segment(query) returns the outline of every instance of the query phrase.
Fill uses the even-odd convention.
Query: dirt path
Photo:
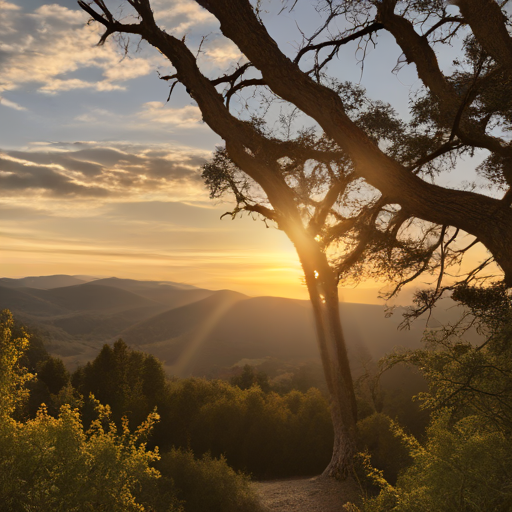
[[[329,478],[315,477],[313,478],[302,478],[254,482],[253,485],[263,504],[269,512],[343,512],[342,505],[349,502],[358,503],[358,490],[353,481],[338,482]]]

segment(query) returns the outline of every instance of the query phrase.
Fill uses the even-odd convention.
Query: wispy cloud
[[[200,176],[200,168],[208,156],[207,152],[195,149],[175,147],[163,145],[150,146],[116,143],[101,144],[93,142],[86,143],[35,145],[26,150],[8,151],[0,152],[0,198],[35,196],[41,198],[72,198],[76,199],[95,198],[118,200],[129,198],[154,197],[179,198],[187,200],[206,196]]]
[[[115,41],[108,41],[106,45],[100,48],[96,46],[101,28],[96,24],[87,25],[88,16],[82,10],[74,10],[55,4],[44,5],[29,13],[24,12],[16,5],[4,2],[0,6],[2,13],[0,20],[0,90],[3,105],[19,109],[23,107],[6,98],[4,93],[30,85],[35,87],[41,92],[49,94],[76,89],[94,89],[100,91],[122,89],[125,81],[145,75],[151,72],[155,65],[145,56],[124,57]],[[101,73],[92,73],[85,79],[72,75],[79,70],[97,68]]]
[[[219,38],[215,38],[211,44],[207,45],[204,51],[205,60],[209,61],[209,65],[221,66],[237,62],[243,57],[240,51],[230,40]]]
[[[22,111],[26,110],[26,108],[16,103],[0,96],[0,104],[1,104],[7,107],[12,108],[16,110]]]
[[[147,45],[141,45],[138,52],[130,50],[126,54],[115,37],[110,38],[103,47],[96,46],[103,28],[96,23],[88,24],[88,15],[80,9],[73,9],[55,4],[45,4],[30,12],[26,12],[15,4],[0,0],[0,102],[4,106],[20,110],[27,108],[9,98],[9,92],[29,87],[45,94],[50,94],[83,89],[102,91],[125,90],[127,81],[147,75],[157,68],[166,70],[172,65]],[[156,18],[161,25],[178,38],[186,36],[192,50],[196,51],[202,41],[199,63],[206,74],[216,74],[223,72],[241,59],[241,54],[237,47],[221,35],[217,22],[207,11],[191,0],[175,0],[171,2],[157,1],[154,5]],[[192,109],[187,108],[184,113],[188,119]]]
[[[179,108],[172,108],[167,104],[156,101],[145,103],[141,111],[138,116],[142,119],[164,124],[180,128],[196,128],[200,125],[202,118],[201,112],[197,106],[189,105]]]
[[[155,19],[161,24],[170,32],[177,36],[182,36],[194,28],[212,29],[218,27],[218,20],[205,9],[199,6],[196,2],[188,0],[175,0],[170,2],[167,0],[156,0],[154,3],[155,15]]]

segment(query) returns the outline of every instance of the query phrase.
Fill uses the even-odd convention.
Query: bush
[[[0,500],[8,510],[36,510],[71,511],[103,510],[111,512],[140,511],[145,509],[136,496],[138,489],[146,483],[158,477],[158,473],[149,464],[159,457],[156,452],[147,452],[140,438],[150,426],[149,421],[133,436],[127,429],[119,436],[115,425],[108,420],[108,408],[99,407],[99,417],[90,431],[84,433],[78,412],[64,405],[58,418],[53,418],[42,408],[37,417],[22,424],[10,422],[1,424],[0,451],[0,465],[2,477],[0,487]]]
[[[156,480],[160,474],[149,465],[159,458],[157,452],[147,451],[144,442],[157,416],[152,414],[132,435],[125,421],[120,432],[110,418],[110,409],[96,403],[97,416],[88,432],[84,431],[79,413],[68,405],[63,405],[57,418],[50,416],[43,405],[35,418],[24,422],[17,421],[13,416],[16,409],[28,395],[24,384],[33,377],[19,363],[29,340],[25,338],[12,338],[13,321],[10,312],[3,311],[0,318],[0,475],[0,502],[3,510],[18,511],[106,511],[110,512],[145,511],[144,503],[137,496],[142,487]],[[169,512],[179,510],[172,505],[165,510]]]
[[[333,433],[328,403],[318,390],[310,389],[306,394],[295,391],[283,396],[273,393],[265,393],[256,385],[244,391],[223,381],[207,381],[203,379],[186,379],[173,382],[169,391],[167,404],[159,410],[162,416],[161,430],[164,425],[168,426],[164,436],[163,430],[158,431],[158,440],[166,441],[165,450],[172,445],[179,447],[189,447],[199,456],[209,451],[216,457],[225,456],[228,463],[234,468],[262,478],[317,474],[325,469],[332,455]]]
[[[185,512],[258,512],[262,510],[255,495],[250,487],[250,481],[248,477],[231,469],[224,458],[215,459],[206,453],[202,458],[196,459],[190,450],[174,449],[163,455],[157,466],[163,476],[158,486],[163,490],[171,485],[175,488],[178,498],[182,501]]]
[[[374,414],[358,422],[358,447],[360,451],[369,453],[372,466],[382,471],[385,479],[392,484],[396,483],[399,472],[411,464],[412,459],[409,454],[407,447],[401,438],[394,433],[392,419],[381,413],[374,413]]]
[[[364,512],[478,512],[507,511],[512,509],[512,488],[510,484],[510,474],[512,474],[512,444],[509,437],[491,427],[478,416],[466,417],[451,426],[450,411],[444,411],[435,418],[428,430],[428,441],[424,447],[409,439],[409,447],[414,463],[398,479],[397,485],[394,487],[381,480],[382,489],[379,496],[365,500]]]
[[[363,509],[367,512],[484,512],[512,510],[512,357],[512,296],[505,291],[491,288],[477,291],[466,288],[459,292],[459,299],[464,298],[469,308],[477,316],[472,320],[488,338],[478,347],[463,338],[468,326],[461,325],[451,326],[426,334],[427,350],[408,351],[389,357],[392,363],[405,362],[418,367],[428,382],[429,390],[420,395],[424,406],[434,410],[425,443],[421,444],[392,424],[393,430],[408,446],[413,463],[399,475],[395,487],[386,481],[382,474],[372,468],[370,461],[366,459],[368,472],[382,489],[379,495],[365,500]]]

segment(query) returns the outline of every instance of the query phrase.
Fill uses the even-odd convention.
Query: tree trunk
[[[307,252],[297,249],[302,264],[313,309],[319,348],[330,397],[330,407],[334,433],[334,442],[332,459],[322,475],[342,479],[346,478],[351,471],[356,450],[356,431],[357,411],[352,379],[340,318],[337,283],[323,253],[319,261],[317,252],[316,265],[309,258]]]
[[[397,203],[412,216],[440,225],[454,226],[478,238],[492,254],[504,273],[506,285],[512,288],[512,210],[509,203],[495,198],[469,191],[446,188],[425,181],[390,157],[375,144],[362,129],[353,122],[346,113],[341,99],[334,91],[316,81],[303,71],[282,52],[255,14],[252,4],[247,0],[195,0],[220,21],[222,33],[236,44],[241,51],[260,72],[265,83],[276,95],[294,105],[317,122],[326,134],[335,141],[350,157],[358,174],[384,195],[390,204]],[[439,69],[434,68],[435,54],[429,50],[416,65],[429,63],[429,81],[425,75],[424,80],[436,95],[445,98],[450,105],[454,97]],[[481,131],[474,141],[474,130],[462,136],[472,145],[484,148],[505,158],[512,158],[512,146]],[[200,102],[199,91],[197,100],[207,124],[226,140],[233,138],[233,130],[227,134],[219,124],[228,116],[205,117],[209,107],[206,101]],[[473,4],[495,4],[490,0],[466,0],[460,5]],[[493,46],[496,57],[505,57],[505,50]],[[505,28],[501,27],[496,44],[502,42]],[[419,38],[414,41],[413,49],[426,39],[416,34]],[[249,140],[243,144],[250,146]]]

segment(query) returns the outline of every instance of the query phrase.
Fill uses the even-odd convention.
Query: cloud
[[[72,180],[57,171],[50,166],[43,166],[34,164],[30,162],[25,162],[14,159],[0,157],[0,188],[3,194],[9,195],[18,191],[35,190],[39,190],[44,191],[52,195],[60,196],[64,195],[72,197],[78,195],[84,197],[102,197],[108,195],[108,190],[95,186],[88,186]]]
[[[216,38],[210,46],[206,48],[204,53],[207,59],[211,64],[218,65],[223,65],[239,61],[243,57],[237,46],[227,39]]]
[[[2,11],[6,11],[10,10],[13,11],[17,11],[21,9],[18,5],[13,4],[3,0],[0,0],[0,8]]]
[[[119,113],[97,108],[89,108],[88,111],[79,115],[73,119],[79,123],[93,123],[104,126],[109,126],[113,131],[117,131],[121,125],[124,129],[141,129],[162,132],[162,129],[171,132],[183,134],[184,130],[191,130],[203,132],[210,130],[202,121],[202,115],[199,108],[194,105],[187,105],[178,107],[174,107],[169,103],[158,101],[151,101],[142,104],[137,111],[130,113]]]
[[[87,25],[88,17],[85,12],[53,4],[46,4],[29,13],[23,12],[17,5],[0,2],[1,17],[0,22],[0,90],[3,105],[18,109],[23,108],[6,98],[6,92],[33,85],[41,92],[48,94],[77,89],[92,89],[100,91],[118,90],[124,88],[123,82],[151,73],[154,66],[150,58],[145,55],[130,57],[125,57],[114,40],[108,41],[104,47],[96,47],[102,29],[96,24]],[[84,69],[98,69],[100,73],[89,73],[86,78],[76,76],[77,72]]]
[[[146,146],[118,143],[88,143],[36,144],[25,150],[0,151],[0,197],[4,200],[10,198],[19,200],[24,197],[50,198],[55,197],[63,199],[97,198],[107,200],[122,200],[137,198],[195,199],[205,198],[206,194],[200,175],[200,168],[209,156],[207,152],[191,148],[166,146]]]
[[[152,3],[157,23],[169,33],[176,37],[181,38],[185,37],[188,45],[195,53],[201,44],[201,51],[198,59],[204,72],[218,72],[220,67],[224,67],[228,64],[233,65],[241,59],[242,55],[237,47],[221,34],[218,20],[212,14],[192,0],[154,0]]]
[[[177,0],[170,2],[167,0],[156,0],[154,3],[155,17],[156,21],[164,27],[169,32],[178,37],[183,36],[193,28],[212,28],[212,26],[218,27],[218,22],[214,16],[205,9],[199,6],[196,2],[188,0]]]
[[[22,111],[26,110],[26,108],[16,103],[0,96],[0,104],[10,108],[12,108],[16,110]]]
[[[88,24],[88,15],[80,9],[73,9],[55,4],[45,4],[30,12],[25,11],[15,4],[0,0],[0,105],[19,110],[26,109],[8,97],[10,91],[29,88],[51,95],[63,92],[87,89],[98,91],[113,91],[126,89],[126,82],[149,74],[155,69],[168,70],[172,65],[145,42],[136,49],[131,45],[126,54],[115,35],[109,38],[103,47],[96,46],[104,27],[96,23]],[[194,52],[201,46],[198,62],[205,73],[216,75],[225,72],[243,57],[238,48],[221,35],[217,20],[207,11],[191,0],[155,1],[153,5],[157,22],[170,33],[179,38],[186,36],[189,47]],[[180,112],[176,112],[177,119],[185,118],[180,127],[189,126],[196,118],[192,107],[186,107]],[[129,22],[131,18],[124,13],[123,22]],[[203,41],[203,34],[210,34]]]
[[[200,124],[202,117],[200,110],[197,106],[189,105],[179,108],[171,108],[168,104],[156,101],[144,103],[141,113],[138,114],[141,119],[177,127],[182,128],[197,128]]]

